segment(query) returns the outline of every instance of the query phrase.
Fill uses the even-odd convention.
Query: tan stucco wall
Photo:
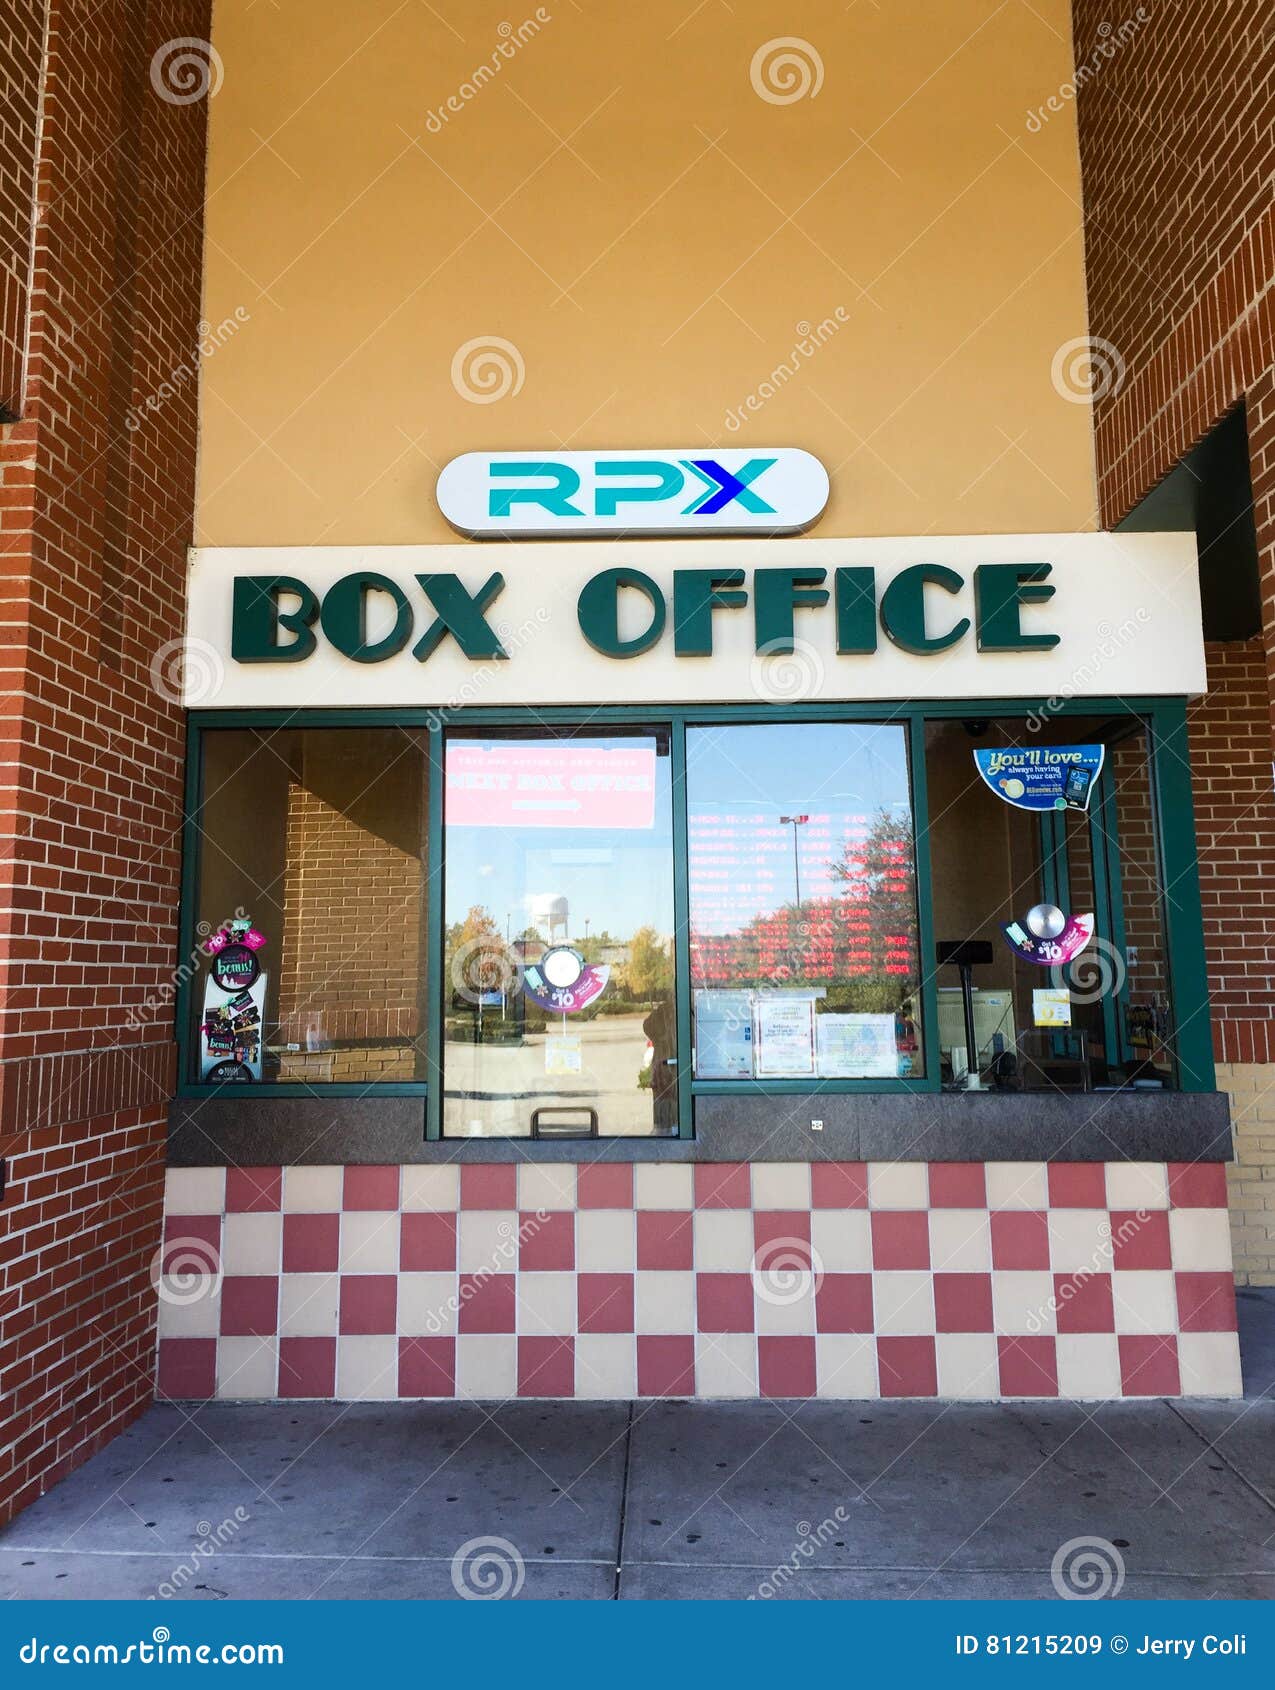
[[[1059,346],[1085,332],[1078,166],[1072,104],[1032,134],[1026,119],[1071,73],[1067,0],[891,0],[887,6],[807,0],[779,9],[760,0],[645,0],[641,6],[552,0],[516,49],[500,25],[536,17],[534,4],[506,1],[286,0],[280,5],[217,5],[213,36],[225,73],[212,104],[205,313],[218,343],[202,367],[201,543],[392,543],[453,538],[432,500],[436,467],[465,449],[790,443],[817,453],[833,475],[833,496],[819,534],[1066,530],[1092,526],[1093,488],[1088,406],[1059,397],[1050,373]],[[759,47],[787,34],[811,43],[823,66],[818,95],[776,105],[757,93],[749,70]],[[518,348],[522,386],[493,403],[470,403],[451,382],[457,348],[498,335]],[[825,344],[735,433],[725,422],[791,353],[802,324],[833,323]],[[426,122],[495,52],[501,67],[444,124]]]

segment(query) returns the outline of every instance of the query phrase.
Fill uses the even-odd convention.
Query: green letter
[[[301,581],[290,576],[238,577],[233,584],[231,653],[234,660],[241,663],[301,661],[312,653],[317,643],[311,625],[319,614],[319,602],[313,591]],[[295,594],[301,602],[294,611],[282,612],[277,601],[282,593]],[[296,636],[287,644],[279,645],[277,635],[282,628]]]
[[[577,612],[579,625],[590,645],[604,655],[616,657],[629,657],[641,654],[651,648],[661,637],[666,621],[665,599],[658,585],[647,575],[632,568],[616,568],[602,572],[588,581],[579,594]],[[635,589],[645,595],[651,607],[651,621],[643,632],[627,640],[622,640],[619,633],[619,591],[626,588]]]
[[[465,656],[480,659],[507,659],[508,655],[494,631],[487,624],[483,613],[504,585],[504,576],[496,572],[471,596],[455,574],[418,574],[416,579],[438,614],[413,649],[413,656],[422,663],[433,653],[447,633],[452,633]]]
[[[747,592],[740,590],[745,577],[742,568],[726,571],[704,570],[674,571],[673,603],[674,609],[674,648],[677,656],[708,656],[712,654],[712,613],[715,608],[739,608],[747,605]]]
[[[939,565],[916,565],[904,570],[891,581],[882,594],[881,607],[881,623],[888,637],[903,650],[917,654],[934,653],[950,647],[968,631],[970,624],[968,617],[961,618],[945,635],[931,636],[926,632],[925,613],[925,586],[932,584],[954,594],[963,588],[964,580],[955,570]]]
[[[822,585],[828,572],[821,568],[759,568],[754,573],[753,584],[756,650],[769,654],[794,652],[794,608],[818,608],[828,604],[829,592]]]
[[[1060,642],[1057,634],[1025,634],[1020,627],[1020,605],[1042,603],[1053,597],[1056,590],[1053,585],[1033,585],[1029,583],[1044,583],[1052,568],[1049,563],[1026,564],[987,564],[977,567],[974,572],[977,647],[979,651],[997,652],[1052,648]]]
[[[836,569],[834,577],[837,638],[838,654],[868,654],[876,651],[878,645],[874,569],[870,567],[856,566]]]
[[[378,662],[393,655],[403,648],[412,630],[412,613],[406,597],[396,583],[384,575],[371,572],[358,572],[339,579],[325,594],[321,614],[321,626],[329,642],[346,656],[357,662],[366,663]],[[392,599],[395,609],[394,626],[381,640],[369,644],[367,634],[367,599],[370,592],[384,593]]]

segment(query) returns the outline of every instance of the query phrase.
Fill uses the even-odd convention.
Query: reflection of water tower
[[[568,903],[566,897],[560,894],[544,893],[530,895],[528,905],[530,923],[549,944],[565,940],[568,935]]]

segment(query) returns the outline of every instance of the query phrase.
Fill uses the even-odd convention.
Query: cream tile
[[[576,1338],[575,1347],[577,1399],[623,1401],[637,1395],[635,1340],[629,1334],[585,1334]]]
[[[460,1212],[458,1228],[458,1264],[461,1272],[510,1271],[517,1265],[518,1216],[514,1211],[465,1210]]]
[[[1174,1333],[1179,1329],[1175,1279],[1171,1271],[1147,1270],[1132,1270],[1112,1273],[1112,1283],[1115,1329],[1118,1334],[1147,1334],[1154,1335]]]
[[[397,1316],[399,1333],[406,1336],[441,1336],[454,1334],[457,1329],[459,1303],[457,1274],[444,1272],[406,1272],[398,1275]]]
[[[694,1267],[700,1272],[749,1271],[752,1265],[754,1251],[752,1214],[747,1210],[701,1210],[695,1212],[693,1224]]]
[[[1056,1344],[1057,1369],[1060,1397],[1084,1401],[1118,1400],[1122,1395],[1122,1381],[1117,1338],[1114,1334],[1064,1334],[1057,1337]]]
[[[268,1399],[277,1396],[278,1350],[275,1338],[246,1337],[223,1337],[218,1343],[216,1396],[223,1400]]]
[[[976,1333],[936,1335],[937,1386],[939,1397],[963,1400],[994,1400],[1000,1397],[998,1344],[994,1334]]]
[[[811,1205],[811,1186],[810,1165],[806,1163],[754,1163],[752,1167],[752,1207],[759,1210],[808,1210]]]
[[[831,1399],[870,1400],[879,1397],[875,1340],[869,1335],[821,1334],[816,1337],[816,1376],[818,1397]]]
[[[219,1214],[224,1212],[226,1171],[223,1167],[203,1168],[169,1168],[166,1173],[165,1192],[165,1213],[172,1215]]]
[[[392,1335],[349,1335],[339,1337],[337,1343],[336,1394],[339,1399],[381,1401],[396,1399],[398,1390],[398,1340]]]
[[[1181,1333],[1178,1340],[1181,1391],[1184,1396],[1239,1398],[1243,1395],[1239,1341],[1236,1333]]]
[[[564,1210],[576,1207],[576,1169],[574,1164],[554,1164],[524,1163],[518,1167],[517,1188],[519,1210],[525,1212]]]
[[[690,1209],[693,1205],[693,1170],[691,1164],[640,1164],[635,1164],[635,1206],[640,1209]]]
[[[635,1275],[635,1325],[637,1333],[658,1334],[687,1334],[695,1331],[695,1276],[692,1272],[670,1271],[642,1271]]]
[[[401,1206],[405,1210],[451,1213],[459,1209],[459,1166],[452,1164],[436,1165],[405,1165],[402,1170]]]
[[[1047,1215],[1052,1269],[1058,1273],[1110,1272],[1113,1256],[1113,1250],[1109,1212],[1104,1209],[1051,1209]]]
[[[400,1222],[397,1211],[347,1211],[341,1215],[340,1232],[339,1265],[343,1272],[394,1273],[398,1271]]]
[[[280,1282],[280,1334],[284,1336],[328,1336],[337,1333],[339,1279],[336,1274],[293,1274],[282,1275]]]
[[[575,1333],[577,1316],[576,1275],[569,1272],[531,1272],[517,1275],[517,1332],[522,1336],[567,1335]]]
[[[1167,1168],[1164,1162],[1107,1162],[1106,1167],[1107,1200],[1110,1210],[1162,1209],[1169,1206]]]
[[[158,1287],[158,1332],[160,1337],[215,1337],[219,1335],[221,1279],[219,1275],[200,1276],[198,1280],[165,1274],[160,1280]]]
[[[826,1272],[871,1271],[872,1261],[869,1214],[867,1210],[814,1210],[811,1216],[812,1258],[817,1258],[822,1270]]]
[[[1006,1334],[1048,1335],[1056,1332],[1056,1307],[1052,1274],[1045,1271],[1013,1271],[995,1270],[992,1275],[993,1314],[996,1332]]]
[[[635,1266],[636,1217],[630,1210],[580,1210],[576,1217],[576,1258],[578,1270],[586,1272],[610,1271],[631,1273]]]
[[[869,1162],[867,1169],[869,1207],[873,1209],[923,1209],[929,1207],[928,1180],[928,1166],[922,1162]]]
[[[930,1210],[929,1221],[932,1270],[942,1272],[991,1272],[990,1226],[986,1210],[965,1210]]]
[[[1230,1220],[1228,1211],[1219,1209],[1176,1209],[1169,1212],[1172,1263],[1176,1271],[1232,1271]]]
[[[697,1334],[695,1344],[696,1370],[696,1393],[698,1398],[752,1398],[758,1395],[756,1339],[752,1334]]]
[[[282,1240],[282,1214],[275,1213],[234,1213],[225,1215],[222,1232],[222,1264],[224,1270],[236,1274],[261,1275],[277,1275],[281,1270]]]
[[[342,1166],[286,1166],[283,1171],[282,1205],[284,1212],[338,1212],[342,1205],[343,1171]]]
[[[763,1335],[812,1334],[815,1330],[814,1275],[809,1273],[800,1273],[791,1287],[779,1288],[773,1278],[753,1273],[756,1331]]]
[[[479,1335],[467,1334],[456,1338],[457,1397],[473,1400],[505,1401],[515,1396],[517,1389],[517,1341],[513,1335]]]
[[[1048,1205],[1046,1164],[1042,1162],[990,1162],[986,1164],[986,1183],[989,1209],[1014,1209],[1045,1210]]]
[[[902,1335],[931,1334],[936,1329],[932,1278],[928,1272],[874,1272],[873,1286],[875,1330],[880,1335]]]

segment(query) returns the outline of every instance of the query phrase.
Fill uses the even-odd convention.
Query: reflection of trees
[[[753,918],[736,932],[723,935],[692,934],[695,984],[725,988],[761,984],[783,987],[824,986],[826,1007],[882,1012],[897,1008],[918,984],[916,902],[910,817],[882,809],[861,840],[847,841],[840,859],[827,865],[830,878],[844,889],[830,895],[817,896]]]
[[[616,972],[616,980],[626,998],[631,1002],[652,1003],[672,994],[673,987],[673,964],[669,945],[661,941],[653,925],[644,925],[635,931],[629,945],[629,961]]]

